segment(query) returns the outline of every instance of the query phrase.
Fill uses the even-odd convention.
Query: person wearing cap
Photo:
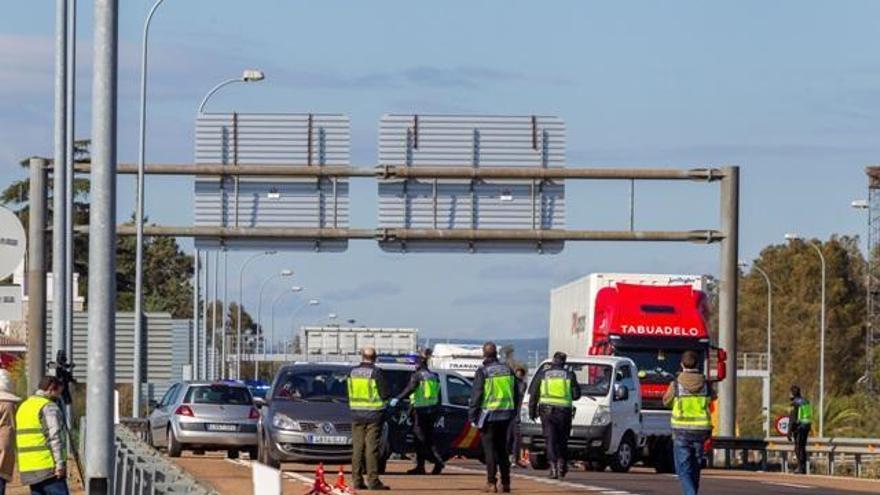
[[[416,449],[416,463],[415,467],[406,472],[411,475],[426,475],[425,464],[428,459],[433,463],[432,475],[440,475],[444,467],[443,459],[435,444],[434,427],[440,413],[439,407],[441,402],[440,379],[438,374],[431,371],[428,366],[431,353],[429,349],[425,349],[419,354],[416,367],[412,374],[406,387],[394,398],[390,402],[390,407],[394,408],[401,399],[409,398],[413,422],[413,431]]]
[[[392,394],[381,370],[375,366],[377,354],[373,347],[365,347],[361,352],[362,363],[350,371],[347,387],[352,423],[352,476],[355,489],[366,490],[390,490],[379,480],[380,434],[385,420],[386,404]],[[366,484],[364,480],[364,472],[367,477]]]
[[[806,447],[808,438],[811,431],[812,413],[812,406],[810,402],[802,396],[800,387],[793,384],[790,388],[790,395],[791,407],[789,421],[788,440],[794,442],[795,446],[795,453],[798,465],[797,470],[797,474],[806,474],[808,456]]]
[[[497,493],[499,489],[498,475],[500,474],[500,492],[509,493],[511,489],[510,462],[507,441],[510,425],[517,413],[516,405],[521,403],[513,371],[508,365],[498,360],[497,346],[490,341],[483,345],[483,365],[475,371],[471,397],[469,403],[469,420],[480,432],[487,473],[487,483],[484,488],[483,493]]]
[[[574,372],[565,368],[567,354],[556,351],[549,366],[544,366],[536,373],[529,390],[529,416],[533,421],[540,416],[546,447],[546,452],[550,470],[549,477],[554,479],[566,477],[568,468],[568,444],[572,425],[573,403],[581,397],[581,390]]]
[[[0,368],[0,495],[4,495],[6,491],[6,484],[12,481],[15,467],[15,416],[17,406],[21,399],[12,393],[14,386],[11,376],[7,370]]]

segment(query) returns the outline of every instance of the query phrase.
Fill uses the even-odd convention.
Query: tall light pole
[[[820,376],[819,393],[820,402],[819,407],[819,437],[824,438],[824,400],[825,390],[824,386],[825,364],[825,347],[826,313],[826,261],[818,242],[806,241],[799,235],[790,233],[785,235],[786,240],[791,241],[800,240],[814,249],[818,255],[821,262],[821,299],[820,322],[820,368],[819,372]]]
[[[868,221],[866,252],[866,278],[865,282],[866,294],[865,359],[865,374],[857,381],[865,384],[869,391],[873,390],[872,368],[873,360],[873,326],[872,315],[873,311],[872,290],[872,278],[874,266],[872,247],[872,215],[870,211],[870,201],[862,199],[852,201],[851,206],[856,209],[864,210],[868,211]]]
[[[291,328],[295,330],[294,324],[294,318],[303,310],[308,307],[313,306],[318,306],[321,302],[317,299],[311,299],[301,305],[290,315],[291,323]],[[294,354],[293,349],[291,349],[291,354]],[[293,335],[290,337],[293,338]]]
[[[134,314],[134,338],[133,369],[134,373],[133,382],[133,416],[137,418],[141,416],[141,388],[143,368],[143,244],[144,200],[145,135],[146,115],[147,59],[149,29],[153,16],[164,0],[157,0],[150,9],[144,23],[142,37],[140,95],[139,142],[136,193],[135,218],[136,228],[136,260]]]
[[[243,262],[240,269],[238,301],[237,321],[236,332],[236,370],[235,375],[236,379],[241,379],[242,349],[242,322],[243,300],[243,281],[244,271],[250,262],[255,260],[263,256],[268,256],[276,254],[277,250],[269,250],[262,253],[258,253],[250,257]]]
[[[74,252],[73,230],[74,218],[74,192],[75,130],[76,62],[76,50],[77,4],[76,0],[67,0],[69,4],[68,10],[67,53],[66,95],[67,99],[65,120],[66,140],[65,166],[66,170],[65,225],[65,259],[64,274],[66,286],[65,312],[66,316],[64,334],[64,347],[69,362],[73,363],[73,304],[75,296],[75,288],[73,280]],[[71,412],[69,407],[65,411],[69,416]]]
[[[212,88],[204,97],[198,108],[198,114],[204,113],[204,109],[208,101],[217,91],[225,86],[236,83],[247,82],[258,82],[265,79],[265,75],[261,70],[255,69],[248,69],[243,71],[242,76],[235,78],[231,78],[221,82]]]
[[[767,272],[761,268],[756,264],[752,264],[752,268],[760,274],[766,283],[767,289],[767,341],[766,345],[767,353],[767,407],[765,421],[765,426],[766,434],[769,438],[771,432],[772,382],[772,288],[772,284]],[[749,264],[743,263],[740,265],[745,268]]]
[[[281,271],[266,279],[261,286],[258,298],[258,319],[260,330],[263,331],[263,323],[261,309],[262,311],[262,301],[264,290],[269,283],[277,278],[294,276],[293,270],[287,269],[281,270]],[[259,360],[256,355],[256,351],[259,346],[259,336],[255,334],[256,342],[255,346],[254,373],[254,380],[257,380],[259,375]]]
[[[67,120],[68,46],[68,0],[56,0],[55,78],[54,95],[54,163],[52,171],[53,191],[52,224],[52,334],[51,356],[54,360],[57,351],[64,348],[66,321],[71,315],[66,314],[67,286],[67,279],[65,275],[66,251],[66,215],[70,212],[66,210],[67,184],[66,156],[67,150]]]
[[[275,326],[275,308],[277,304],[285,294],[286,295],[302,292],[304,288],[300,286],[293,286],[288,290],[280,292],[273,301],[270,310],[270,318],[271,324],[269,342],[269,350],[271,353],[274,346]]]

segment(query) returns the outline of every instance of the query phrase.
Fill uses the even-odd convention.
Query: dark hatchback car
[[[256,401],[261,410],[258,431],[259,461],[277,467],[283,462],[306,461],[347,462],[351,459],[351,422],[347,397],[347,377],[353,365],[346,363],[295,363],[284,367],[278,372],[265,399]],[[479,433],[467,421],[467,406],[471,391],[470,381],[453,372],[438,371],[441,381],[441,411],[436,426],[437,442],[446,457],[459,455],[472,458],[480,458]],[[383,432],[383,461],[393,453],[406,454],[414,452],[414,448],[409,400],[405,400],[388,410],[387,426]],[[404,390],[414,366],[399,364],[379,364],[394,395]]]

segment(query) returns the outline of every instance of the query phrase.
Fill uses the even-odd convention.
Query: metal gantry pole
[[[144,357],[143,343],[144,339],[143,316],[143,254],[144,244],[143,235],[144,213],[144,173],[146,138],[145,133],[146,111],[147,65],[149,26],[157,8],[162,4],[164,0],[157,0],[150,10],[144,24],[142,36],[140,95],[139,139],[138,168],[136,190],[135,221],[137,231],[136,239],[135,296],[134,304],[135,320],[134,328],[133,393],[133,416],[137,418],[141,416],[141,385],[143,381]]]
[[[65,224],[65,267],[64,274],[67,286],[65,304],[65,311],[66,315],[64,333],[65,340],[64,347],[67,353],[68,362],[73,362],[73,323],[75,290],[74,277],[74,249],[73,231],[75,211],[74,207],[75,191],[74,187],[75,137],[76,75],[76,44],[77,4],[76,0],[69,0],[68,15],[69,20],[67,34],[67,75],[66,132],[66,196],[65,201],[66,207]],[[68,407],[65,412],[70,412]]]
[[[29,394],[37,389],[45,371],[46,339],[46,257],[47,189],[47,160],[40,158],[31,158],[29,162],[29,227],[27,256],[28,254],[28,312],[27,353],[26,357],[27,367],[27,390]]]
[[[204,276],[204,290],[205,298],[202,308],[202,327],[200,331],[201,338],[198,344],[200,348],[200,373],[199,378],[203,380],[207,379],[208,353],[207,341],[208,325],[208,309],[210,296],[209,285],[210,251],[205,249]]]
[[[223,309],[221,313],[221,351],[220,378],[228,378],[227,369],[227,324],[228,302],[228,252],[224,246],[222,253],[223,253]]]
[[[55,110],[53,182],[52,243],[52,356],[65,345],[64,330],[66,326],[66,316],[65,312],[67,281],[65,274],[66,253],[65,240],[67,185],[66,169],[67,139],[66,125],[67,121],[67,33],[68,23],[67,0],[56,0],[55,87]]]
[[[218,314],[219,284],[219,276],[220,252],[218,251],[214,257],[214,267],[212,287],[212,322],[211,345],[210,354],[211,358],[210,379],[216,379],[217,375],[217,336]],[[219,311],[222,312],[222,307]]]
[[[198,380],[199,362],[199,334],[200,322],[199,320],[200,310],[200,254],[198,248],[194,248],[193,261],[194,259],[193,290],[193,309],[191,354],[192,368],[192,375],[191,379]]]
[[[118,0],[94,0],[94,28],[92,137],[93,141],[90,198],[90,226],[93,230],[89,236],[89,316],[86,413],[88,434],[85,442],[86,490],[88,495],[108,495],[114,484],[114,457],[113,393],[115,382],[115,261],[117,93],[118,15]]]
[[[721,347],[726,350],[728,357],[726,365],[726,379],[720,383],[718,392],[719,412],[719,436],[734,436],[736,420],[736,371],[737,355],[736,344],[737,322],[738,280],[739,191],[739,167],[724,167],[720,190],[721,210],[721,225],[722,237],[720,249],[719,332],[719,342]]]

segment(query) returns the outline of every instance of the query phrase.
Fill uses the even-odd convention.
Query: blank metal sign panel
[[[226,164],[232,169],[237,165],[319,166],[348,166],[350,162],[350,121],[347,115],[328,114],[259,113],[209,113],[197,117],[195,160],[197,164]],[[297,228],[349,228],[349,180],[344,178],[287,178],[198,176],[195,181],[195,225],[200,226]],[[222,241],[229,249],[269,249],[340,251],[347,249],[348,240],[324,240],[310,239],[294,240],[241,239]],[[195,241],[198,248],[219,248],[221,239],[202,239]]]
[[[379,164],[406,167],[519,167],[530,168],[563,167],[565,163],[565,128],[561,118],[545,116],[416,115],[387,114],[382,117],[379,141]],[[390,179],[379,182],[379,222],[382,229],[524,229],[531,230],[564,229],[565,194],[563,181],[520,180],[478,180]],[[468,252],[532,252],[555,253],[562,250],[564,242],[460,241],[391,241],[380,243],[385,251]]]

